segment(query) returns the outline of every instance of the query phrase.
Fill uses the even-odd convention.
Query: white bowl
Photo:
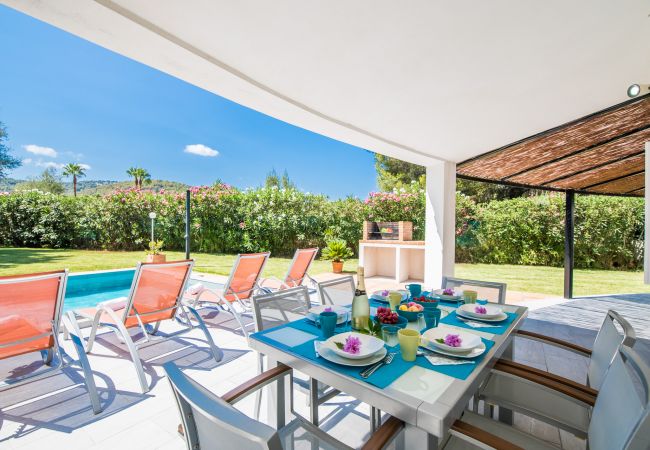
[[[479,346],[482,342],[480,337],[471,333],[460,331],[456,328],[440,327],[436,327],[428,330],[422,335],[423,346],[434,346],[443,350],[443,351],[455,353],[466,353]],[[443,339],[450,334],[458,335],[461,340],[461,345],[458,347],[453,347],[436,341],[436,339]]]
[[[459,307],[464,315],[481,319],[493,319],[499,317],[503,312],[501,308],[494,305],[490,305],[488,304],[484,305],[476,304],[465,304]],[[487,312],[484,314],[476,313],[474,308],[481,306],[485,308]]]
[[[345,358],[352,359],[359,359],[368,358],[384,348],[384,341],[375,337],[354,332],[347,332],[335,335],[326,340],[323,344],[325,346],[338,355]],[[361,343],[359,354],[352,354],[339,349],[335,343],[345,344],[346,339],[350,336],[353,336],[360,339]]]

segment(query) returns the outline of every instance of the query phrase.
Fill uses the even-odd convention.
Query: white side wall
[[[455,252],[455,213],[456,173],[456,164],[452,162],[446,162],[440,161],[426,167],[426,209],[425,242],[425,272],[424,277],[426,288],[440,288],[443,275],[453,276],[454,272]]]
[[[650,151],[650,141],[645,144],[645,198],[645,229],[644,252],[644,284],[650,284],[650,237],[648,232],[650,221],[650,157],[649,159]]]

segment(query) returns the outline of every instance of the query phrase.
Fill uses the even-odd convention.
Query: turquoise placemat
[[[441,319],[441,323],[467,329],[479,331],[494,334],[504,334],[517,316],[517,314],[513,313],[505,313],[509,317],[503,321],[496,324],[488,324],[491,325],[499,325],[495,327],[488,326],[484,327],[480,327],[474,328],[459,320],[455,311],[453,311],[445,317]]]
[[[490,340],[482,339],[487,349],[485,353],[474,360],[476,364],[441,366],[435,366],[429,363],[425,357],[417,357],[415,362],[406,362],[401,359],[399,346],[387,347],[387,351],[397,353],[392,363],[381,368],[367,379],[362,378],[359,374],[364,368],[360,367],[350,367],[333,363],[321,357],[317,357],[314,347],[314,340],[320,338],[320,330],[307,320],[303,319],[279,327],[251,334],[250,337],[309,360],[314,363],[346,375],[369,383],[380,388],[386,387],[415,365],[447,375],[462,380],[466,379],[489,351],[495,343]],[[288,330],[280,338],[278,332],[285,328],[289,328],[313,334],[313,339],[306,341],[301,336],[294,345],[290,340],[295,335]]]

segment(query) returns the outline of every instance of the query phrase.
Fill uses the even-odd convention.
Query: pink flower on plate
[[[487,313],[487,309],[485,307],[481,306],[476,306],[475,309],[475,313],[480,314],[485,314]]]
[[[447,288],[443,290],[443,295],[452,296],[454,295],[454,293],[453,289],[449,288]]]
[[[331,307],[327,307],[322,311],[325,312],[332,312],[332,308]]]
[[[358,338],[354,336],[348,336],[343,347],[343,351],[352,354],[357,354],[360,352],[361,344],[361,340]]]
[[[453,347],[460,347],[462,343],[462,340],[459,335],[455,334],[449,334],[445,336],[444,340],[440,339],[437,340],[438,342],[443,341],[440,343],[443,343],[448,346]]]

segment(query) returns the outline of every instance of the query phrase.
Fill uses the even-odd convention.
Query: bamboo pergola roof
[[[645,143],[650,141],[650,95],[625,102],[508,145],[460,163],[457,168],[458,177],[526,187],[609,195],[644,196]]]

